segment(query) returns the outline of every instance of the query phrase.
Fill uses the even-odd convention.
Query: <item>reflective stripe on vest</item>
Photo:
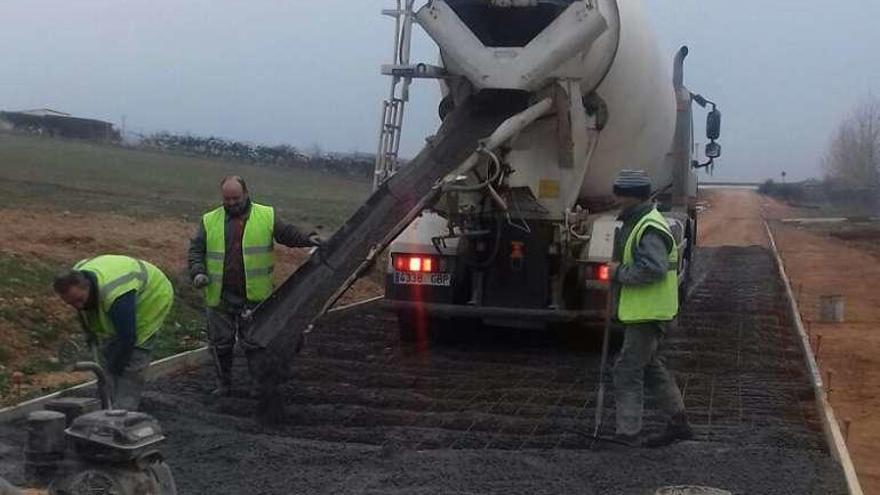
[[[272,276],[274,269],[274,227],[275,219],[274,208],[252,203],[249,215],[245,224],[242,242],[242,253],[245,272],[247,300],[252,303],[260,303],[271,295],[273,288]],[[206,268],[211,281],[204,291],[206,306],[217,307],[221,301],[225,258],[226,236],[226,211],[221,207],[203,215],[203,224],[206,235]]]
[[[648,228],[654,228],[661,232],[670,240],[671,248],[668,257],[668,271],[662,280],[649,284],[633,286],[621,286],[620,295],[617,309],[619,321],[623,323],[635,323],[655,321],[670,321],[674,319],[679,310],[678,291],[678,249],[674,238],[665,217],[655,208],[650,212],[642,217],[632,230],[625,243],[623,255],[623,265],[631,265],[634,261],[633,251]]]
[[[136,345],[142,345],[159,331],[173,304],[173,287],[169,280],[158,268],[147,262],[126,256],[105,255],[81,261],[74,266],[75,270],[93,273],[97,283],[98,301],[97,308],[82,311],[84,321],[97,338],[102,341],[115,336],[115,330],[109,316],[110,308],[119,297],[131,291],[136,291]]]

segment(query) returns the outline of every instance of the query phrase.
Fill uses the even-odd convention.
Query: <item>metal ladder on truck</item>
[[[382,103],[382,112],[375,166],[373,190],[375,190],[396,171],[399,163],[399,152],[405,107],[409,99],[409,89],[412,81],[411,77],[403,77],[392,73],[389,98]],[[409,65],[411,46],[412,27],[414,15],[413,8],[415,0],[397,0],[397,8],[383,10],[382,14],[395,18],[394,52],[391,66],[383,66],[382,73],[386,74],[386,68],[404,67]]]
[[[382,66],[382,74],[391,77],[389,97],[383,102],[376,157],[373,187],[374,191],[392,175],[396,172],[400,162],[399,153],[405,109],[410,97],[410,87],[414,78],[429,78],[433,79],[445,77],[446,73],[442,68],[422,63],[412,64],[410,60],[412,41],[412,30],[415,17],[414,5],[416,0],[396,0],[397,8],[383,10],[382,14],[395,19],[394,47],[392,64]]]

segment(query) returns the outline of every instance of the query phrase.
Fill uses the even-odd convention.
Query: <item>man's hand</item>
[[[208,286],[210,282],[210,278],[205,274],[197,274],[193,279],[192,284],[195,289],[202,289]]]
[[[126,364],[121,359],[113,355],[105,353],[104,356],[104,361],[106,369],[110,374],[116,376],[120,376],[125,372]]]
[[[608,263],[609,273],[609,278],[610,280],[614,280],[617,271],[621,263],[612,261]]]
[[[320,235],[316,233],[313,233],[309,235],[309,240],[312,244],[312,245],[316,247],[320,247],[324,242],[324,240]]]

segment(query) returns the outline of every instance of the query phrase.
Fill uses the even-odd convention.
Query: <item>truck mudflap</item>
[[[386,309],[398,312],[410,311],[432,317],[447,318],[459,318],[492,319],[498,320],[511,319],[553,323],[588,323],[601,322],[605,320],[605,312],[601,310],[566,310],[493,307],[409,301],[391,300],[384,300],[381,305]]]

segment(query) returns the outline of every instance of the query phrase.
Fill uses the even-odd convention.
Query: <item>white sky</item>
[[[379,65],[390,62],[392,21],[378,14],[393,2],[380,0],[212,0],[0,0],[0,110],[46,107],[119,123],[125,114],[129,129],[149,132],[159,130],[221,136],[270,144],[283,143],[341,151],[374,151],[380,102],[387,92],[387,82],[379,73]],[[880,1],[760,0],[645,0],[664,49],[671,57],[682,42],[692,47],[687,70],[688,86],[719,102],[724,113],[724,157],[715,172],[718,178],[763,179],[787,171],[792,178],[819,175],[821,155],[835,126],[858,101],[880,92]],[[404,153],[413,155],[436,126],[437,91],[429,81],[416,85],[404,135]],[[430,62],[436,58],[433,47],[422,36],[413,57]]]

